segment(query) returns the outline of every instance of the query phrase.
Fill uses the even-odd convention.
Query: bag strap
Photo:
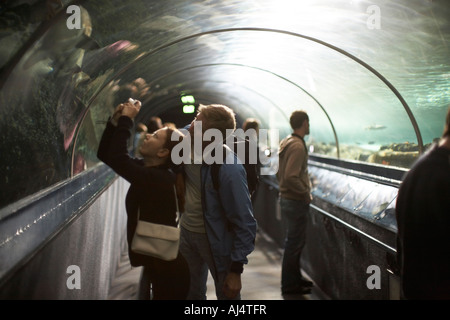
[[[175,184],[173,187],[174,191],[176,207],[176,221],[177,227],[179,227],[180,213],[179,209],[178,202],[177,194]],[[140,212],[140,208],[138,208],[137,219],[139,222]]]
[[[179,210],[177,194],[175,185],[175,183],[173,187],[174,189],[175,200],[176,206],[176,219],[177,227],[179,227],[180,214],[180,210]]]

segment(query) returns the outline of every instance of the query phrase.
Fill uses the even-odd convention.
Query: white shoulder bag
[[[177,227],[176,227],[139,220],[140,212],[138,208],[138,218],[137,225],[132,242],[131,248],[133,252],[158,258],[167,261],[171,261],[176,259],[178,255],[180,239],[180,235],[179,220],[180,216],[176,190],[174,185],[174,187],[176,206],[176,216]]]

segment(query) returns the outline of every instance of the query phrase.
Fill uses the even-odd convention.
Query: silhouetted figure
[[[156,116],[152,116],[149,120],[147,125],[148,133],[152,133],[159,129],[163,128],[163,126],[161,118]]]
[[[256,174],[252,175],[253,177],[249,182],[249,190],[250,188],[250,182],[254,185],[253,192],[251,192],[252,200],[252,204],[254,205],[257,194],[262,165],[261,160],[259,142],[259,137],[260,121],[254,118],[248,118],[243,122],[242,128],[244,132],[248,138],[250,144],[256,144],[256,165],[254,169],[252,167],[252,170],[256,171]],[[250,159],[245,159],[245,161],[250,162]],[[249,178],[250,174],[247,174],[247,178]]]
[[[402,297],[408,299],[450,299],[450,107],[446,119],[445,129],[441,141],[433,147],[416,162],[406,175],[399,189],[396,205],[396,214],[398,227],[397,242],[397,254],[400,271]]]
[[[139,123],[136,125],[135,132],[133,139],[133,153],[136,157],[140,156],[139,149],[141,143],[145,137],[148,131],[147,127],[146,125],[142,123]]]

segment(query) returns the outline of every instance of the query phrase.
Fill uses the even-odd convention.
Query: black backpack
[[[258,173],[259,165],[259,151],[256,147],[257,153],[257,159],[256,164],[250,163],[250,141],[246,138],[240,138],[234,135],[233,140],[233,145],[234,149],[231,150],[238,154],[237,152],[239,144],[245,144],[245,159],[239,158],[243,165],[246,171],[248,188],[251,198],[258,185],[259,181],[259,171]],[[222,164],[214,163],[211,166],[211,170],[212,180],[214,188],[218,191],[220,186],[219,183],[219,171]],[[224,150],[224,159],[226,154]]]

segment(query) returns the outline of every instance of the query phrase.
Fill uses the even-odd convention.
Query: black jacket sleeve
[[[105,164],[109,165],[110,161],[109,156],[109,150],[111,142],[112,137],[116,129],[116,127],[111,123],[110,118],[107,123],[104,131],[101,138],[98,149],[97,154],[98,159],[105,163]]]

